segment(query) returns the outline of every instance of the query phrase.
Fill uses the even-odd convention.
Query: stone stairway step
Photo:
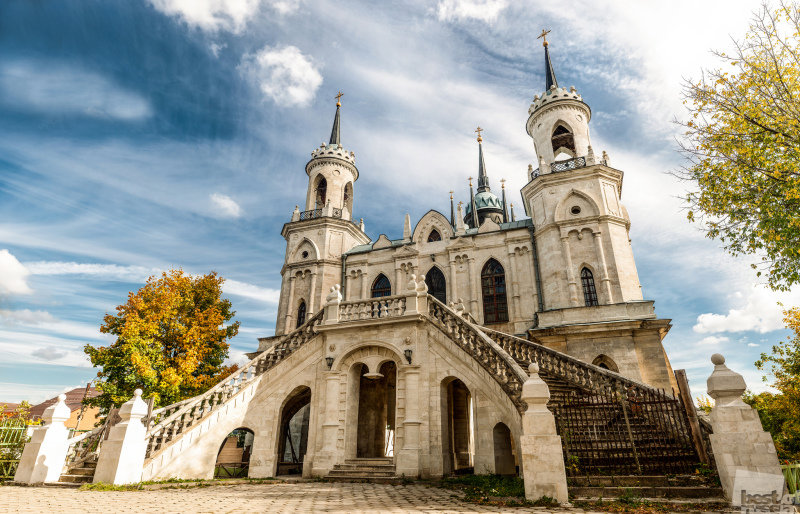
[[[395,466],[391,464],[372,465],[370,464],[337,464],[334,468],[341,469],[372,469],[381,471],[386,470],[394,470]]]
[[[365,458],[345,459],[345,464],[356,464],[379,465],[394,465],[394,460],[390,457],[385,458]]]
[[[362,471],[358,470],[338,470],[334,469],[329,472],[328,477],[362,477],[366,476],[371,477],[394,477],[395,475],[394,471],[378,472],[373,471],[367,472]]]
[[[96,465],[91,467],[81,467],[70,469],[69,472],[70,475],[80,475],[93,477],[96,469]]]
[[[390,477],[376,477],[369,475],[356,475],[354,476],[348,476],[344,477],[336,476],[326,476],[325,480],[333,482],[346,482],[365,483],[388,484],[402,484],[404,480],[403,478],[394,476]]]
[[[64,474],[60,476],[59,481],[61,483],[76,483],[80,484],[85,483],[91,483],[93,480],[93,475],[68,474]]]
[[[646,486],[650,487],[701,486],[706,486],[706,479],[697,475],[673,475],[669,476],[661,475],[595,475],[593,476],[575,476],[567,478],[568,485],[572,487],[627,487]]]
[[[658,486],[654,487],[644,486],[619,487],[615,486],[574,486],[568,488],[571,496],[577,498],[618,498],[625,495],[632,495],[636,497],[645,498],[698,499],[717,499],[724,501],[722,488],[705,486]]]

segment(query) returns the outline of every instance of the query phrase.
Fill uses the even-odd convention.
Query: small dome
[[[483,210],[498,210],[502,211],[502,201],[495,195],[489,191],[483,191],[475,194],[475,200],[476,208],[479,212]],[[471,213],[471,203],[467,203],[466,213]]]

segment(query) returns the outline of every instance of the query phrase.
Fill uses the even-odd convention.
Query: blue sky
[[[450,188],[463,200],[467,194],[467,177],[476,173],[475,125],[482,126],[490,180],[505,178],[518,214],[527,166],[536,159],[524,127],[529,104],[544,85],[542,49],[535,35],[550,27],[551,51],[560,85],[575,85],[593,110],[592,138],[595,151],[608,150],[613,166],[626,172],[622,198],[632,218],[631,236],[645,297],[656,301],[657,314],[674,322],[664,344],[675,368],[687,368],[694,392],[703,393],[712,353],[721,351],[754,389],[764,388],[752,362],[784,335],[778,301],[800,305],[798,292],[775,294],[758,284],[747,259],[732,259],[686,221],[679,196],[686,186],[666,173],[680,166],[672,120],[683,116],[679,83],[716,63],[707,50],[727,47],[730,35],[743,35],[754,3],[745,1],[671,2],[513,2],[505,0],[452,0],[395,2],[288,0],[151,0],[13,1],[0,2],[0,401],[40,400],[93,379],[95,373],[82,352],[83,345],[112,342],[97,331],[103,317],[152,274],[178,266],[191,273],[220,272],[242,325],[232,344],[232,361],[255,348],[257,337],[273,334],[285,243],[279,232],[296,204],[304,202],[308,154],[329,135],[336,91],[343,90],[342,144],[355,153],[361,175],[355,189],[355,217],[364,217],[369,236],[400,237],[406,211],[414,221],[431,208],[447,211]]]

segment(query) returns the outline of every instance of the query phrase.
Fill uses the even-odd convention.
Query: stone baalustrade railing
[[[146,458],[151,458],[168,446],[185,431],[217,410],[246,386],[250,382],[260,375],[277,365],[299,348],[315,337],[317,333],[315,328],[323,318],[321,311],[295,330],[285,336],[275,345],[253,359],[236,372],[213,387],[205,393],[154,412],[148,424]]]
[[[340,303],[338,312],[339,318],[339,322],[343,322],[393,317],[401,316],[406,313],[406,295],[396,295],[363,300],[349,301]]]

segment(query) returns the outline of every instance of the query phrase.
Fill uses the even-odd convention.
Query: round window
[[[308,251],[303,251],[302,254],[302,258],[307,258],[309,254]]]
[[[580,207],[576,205],[571,208],[570,211],[573,215],[576,215],[580,213],[581,212],[581,208]]]

